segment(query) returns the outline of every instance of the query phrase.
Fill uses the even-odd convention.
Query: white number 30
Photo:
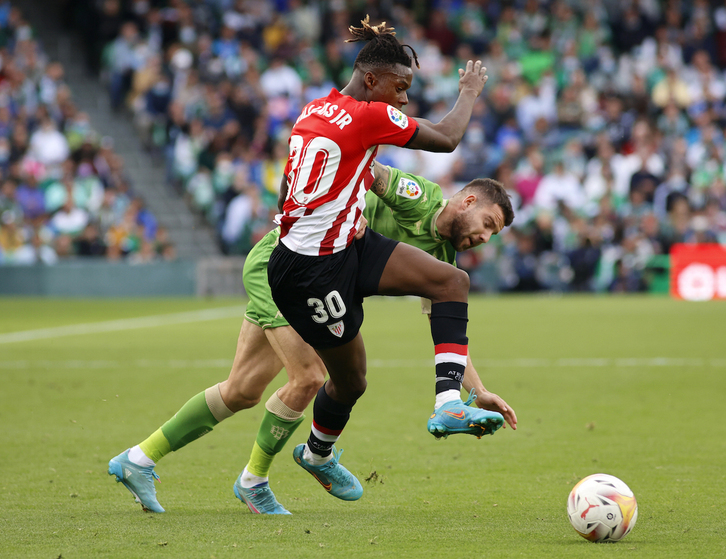
[[[327,322],[329,315],[336,319],[342,317],[346,312],[346,308],[342,298],[338,292],[334,289],[325,297],[324,302],[316,298],[309,298],[307,302],[308,306],[313,307],[315,313],[311,318],[316,322],[321,324]]]

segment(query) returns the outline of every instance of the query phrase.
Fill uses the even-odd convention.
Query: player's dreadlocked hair
[[[368,14],[365,19],[361,21],[362,27],[358,28],[350,26],[349,30],[353,37],[345,42],[370,41],[360,51],[355,61],[354,67],[368,66],[377,67],[393,66],[399,64],[410,68],[412,60],[416,63],[416,67],[420,68],[416,52],[410,45],[403,45],[395,38],[396,34],[393,27],[386,27],[386,22],[371,27]],[[413,56],[407,54],[403,47],[408,47]]]

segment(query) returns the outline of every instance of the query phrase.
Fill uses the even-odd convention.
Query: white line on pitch
[[[127,330],[207,321],[235,317],[240,317],[244,315],[244,306],[233,306],[220,308],[161,315],[157,315],[92,323],[84,323],[48,328],[22,331],[0,334],[0,344],[47,339],[67,336]]]
[[[595,367],[637,368],[682,367],[703,367],[726,368],[726,359],[720,358],[709,359],[653,357],[655,358],[609,358],[511,359],[474,359],[475,363],[483,368],[498,368]],[[0,361],[0,369],[28,369],[32,368],[47,369],[95,369],[138,368],[184,368],[193,369],[230,368],[233,359],[149,359],[127,360],[28,360]],[[433,367],[433,360],[386,360],[375,359],[367,361],[369,368],[422,368]]]

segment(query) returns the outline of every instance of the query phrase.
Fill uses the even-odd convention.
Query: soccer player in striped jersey
[[[454,433],[491,434],[505,423],[500,413],[468,407],[460,396],[467,360],[468,275],[417,248],[386,238],[369,228],[357,239],[366,193],[372,182],[371,165],[381,143],[434,152],[452,152],[463,137],[475,103],[487,80],[481,61],[468,61],[465,69],[460,69],[459,96],[452,110],[435,124],[421,118],[410,118],[401,112],[412,80],[411,61],[419,62],[412,48],[413,59],[386,25],[371,26],[366,17],[361,28],[349,28],[355,40],[368,41],[357,56],[350,81],[342,91],[332,90],[328,96],[309,103],[293,126],[289,142],[289,157],[281,183],[282,205],[280,240],[269,258],[268,277],[274,302],[293,328],[322,358],[330,378],[317,393],[313,410],[313,423],[307,442],[293,450],[294,461],[313,475],[334,497],[353,501],[362,495],[361,483],[340,464],[334,446],[348,421],[354,405],[366,390],[366,352],[360,329],[363,319],[363,298],[373,295],[417,295],[432,300],[430,319],[435,356],[435,409],[427,429],[437,437]],[[502,213],[495,215],[495,227],[504,227]]]
[[[256,514],[288,514],[287,510],[278,502],[269,486],[269,473],[273,459],[283,448],[304,418],[303,413],[325,381],[326,369],[313,348],[306,344],[281,315],[272,300],[267,279],[267,263],[280,234],[278,227],[266,235],[250,252],[245,263],[244,280],[249,302],[239,337],[236,356],[228,379],[194,396],[167,422],[144,441],[111,460],[109,472],[116,475],[137,496],[146,510],[164,512],[154,491],[155,463],[172,450],[178,450],[208,432],[221,421],[244,409],[249,409],[259,402],[264,391],[284,366],[290,380],[269,398],[248,463],[234,484],[234,493]],[[374,183],[366,196],[365,216],[370,227],[392,238],[418,247],[445,262],[454,263],[456,252],[477,246],[498,232],[497,215],[500,211],[507,226],[514,216],[503,186],[495,181],[480,179],[467,186],[449,200],[445,200],[438,185],[419,177],[375,163]],[[480,408],[501,413],[512,428],[516,429],[517,419],[514,410],[499,396],[486,390],[468,355],[463,384],[466,391],[475,390],[477,397],[475,403]]]
[[[485,69],[470,60],[460,72],[460,95],[452,110],[437,124],[408,117],[399,111],[407,102],[406,92],[412,81],[411,59],[389,28],[369,25],[366,17],[362,28],[350,28],[356,40],[369,41],[358,55],[351,80],[343,90],[308,104],[293,128],[290,140],[290,155],[280,187],[283,198],[280,241],[273,250],[266,270],[275,304],[300,337],[316,349],[331,379],[319,389],[315,400],[313,426],[307,443],[294,449],[294,459],[336,497],[347,500],[359,499],[363,491],[359,481],[340,464],[333,447],[348,420],[354,404],[365,390],[365,350],[359,330],[362,320],[362,298],[371,295],[417,295],[431,299],[431,330],[435,348],[436,390],[434,413],[427,426],[436,437],[452,433],[491,434],[504,424],[501,413],[467,406],[460,395],[468,358],[466,330],[469,280],[467,274],[414,247],[385,238],[369,229],[357,240],[366,191],[373,181],[372,165],[379,143],[433,151],[452,151],[463,137],[474,103],[486,82]],[[147,481],[152,482],[154,459],[180,447],[209,431],[214,424],[246,405],[224,397],[224,383],[196,396],[186,404],[194,409],[207,408],[206,422],[176,420],[185,409],[143,443],[111,460],[109,470],[150,510],[164,511],[156,500],[153,483],[136,486],[126,474],[132,462],[142,465]],[[301,418],[304,407],[286,405],[281,395],[267,407],[293,424]],[[285,364],[285,358],[297,359],[287,344],[276,346],[270,341],[271,351],[266,354],[273,364]],[[504,211],[495,209],[487,228],[499,231],[505,224]],[[233,375],[239,360],[249,357],[238,348]],[[315,368],[317,363],[302,363],[302,367]]]

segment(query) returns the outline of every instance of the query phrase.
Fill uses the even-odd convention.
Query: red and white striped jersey
[[[343,250],[353,241],[361,214],[365,206],[365,194],[373,182],[372,164],[379,145],[403,146],[412,139],[417,129],[417,123],[387,103],[358,101],[333,89],[327,97],[314,100],[305,107],[293,127],[289,143],[289,158],[285,168],[288,190],[281,218],[281,241],[291,250],[304,255],[327,255]]]

